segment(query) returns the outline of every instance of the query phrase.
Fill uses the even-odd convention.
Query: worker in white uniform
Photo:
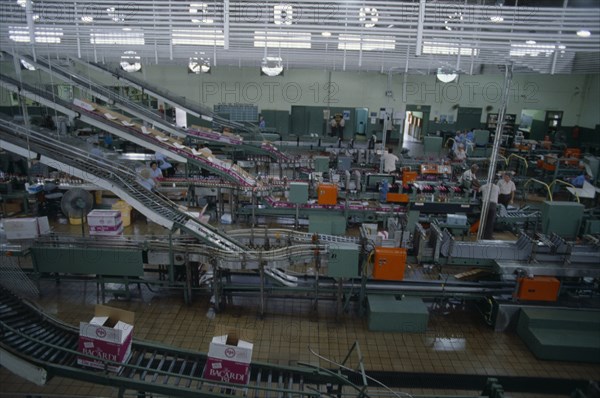
[[[386,173],[391,173],[396,171],[396,162],[398,162],[399,158],[395,155],[392,153],[392,149],[388,147],[388,151],[382,155],[384,164],[383,167],[383,171]]]
[[[466,188],[470,188],[476,190],[477,190],[481,187],[476,174],[479,168],[478,164],[473,164],[470,169],[465,171],[461,176],[459,180],[460,185]]]
[[[503,204],[506,208],[510,204],[512,204],[514,200],[514,196],[516,191],[516,187],[514,183],[511,179],[511,175],[508,173],[504,173],[503,178],[498,182],[499,192],[498,203]]]
[[[489,240],[493,239],[493,233],[496,216],[499,192],[499,188],[497,184],[489,182],[481,186],[480,190],[482,193],[482,201],[485,200],[486,196],[489,190],[489,204],[488,211],[484,228],[483,239]]]

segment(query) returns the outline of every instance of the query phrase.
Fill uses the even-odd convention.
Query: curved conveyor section
[[[114,193],[127,202],[151,220],[171,230],[175,227],[179,227],[212,246],[225,251],[236,253],[245,252],[245,248],[236,241],[220,233],[213,227],[205,224],[178,209],[176,205],[149,191],[141,185],[135,172],[120,164],[114,164],[92,156],[86,152],[43,134],[8,121],[0,119],[0,144],[2,148],[30,159],[41,154],[40,162],[90,182]]]
[[[254,361],[250,367],[250,380],[247,386],[236,385],[205,380],[202,376],[207,358],[205,354],[134,339],[130,356],[118,373],[94,370],[77,365],[77,357],[84,355],[77,352],[78,342],[78,329],[48,316],[30,304],[23,301],[4,288],[0,286],[0,364],[17,373],[24,368],[35,368],[39,376],[36,381],[31,373],[20,376],[42,384],[52,376],[65,377],[98,384],[116,387],[123,391],[129,390],[181,397],[229,397],[233,396],[256,397],[319,397],[332,396],[326,393],[328,386],[348,386],[354,389],[346,378],[327,371],[310,368],[275,366]],[[105,360],[101,360],[106,364],[115,364]]]

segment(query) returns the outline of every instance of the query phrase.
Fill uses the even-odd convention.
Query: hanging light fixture
[[[141,62],[141,57],[134,51],[125,51],[121,57],[120,67],[125,71],[131,73],[140,71],[142,67]]]
[[[449,83],[455,80],[458,76],[456,72],[454,71],[445,70],[442,68],[438,68],[437,73],[436,75],[438,80],[444,83]]]
[[[281,57],[264,57],[262,61],[261,68],[261,74],[263,74],[271,77],[278,76],[283,74],[283,70],[282,59]]]
[[[210,73],[211,69],[210,58],[205,58],[195,53],[195,56],[190,57],[188,65],[188,73],[193,73],[197,74],[204,73]]]

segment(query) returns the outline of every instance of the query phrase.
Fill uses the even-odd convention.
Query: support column
[[[504,126],[504,121],[509,98],[510,88],[512,80],[512,75],[513,65],[505,65],[505,73],[503,93],[502,101],[502,105],[499,111],[497,127],[496,128],[492,152],[490,159],[490,166],[488,172],[487,181],[488,185],[492,183],[496,172],[497,160],[500,143],[502,139],[502,134]],[[482,198],[482,205],[479,228],[477,235],[477,240],[481,240],[485,229],[485,225],[488,212],[491,189],[488,189]]]

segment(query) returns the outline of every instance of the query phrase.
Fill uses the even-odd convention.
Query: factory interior
[[[600,3],[596,0],[363,0],[359,1],[117,0],[5,0],[0,5],[0,396],[5,397],[476,397],[600,398]]]

